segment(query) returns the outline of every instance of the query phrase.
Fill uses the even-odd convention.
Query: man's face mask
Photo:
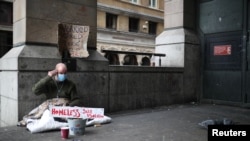
[[[59,82],[63,82],[66,78],[66,74],[58,74],[57,78]]]

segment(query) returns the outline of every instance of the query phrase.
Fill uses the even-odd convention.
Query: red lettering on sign
[[[87,114],[87,117],[91,119],[98,118],[103,118],[104,116],[103,115],[95,114]]]
[[[80,118],[80,111],[79,113],[78,109],[68,110],[70,109],[59,109],[59,110],[52,108],[52,115],[65,116],[72,116],[76,118]]]
[[[92,110],[90,109],[83,109],[83,114],[91,114],[92,112]]]
[[[52,116],[57,117],[62,117],[79,118],[92,118],[90,119],[97,118],[103,118],[104,116],[104,109],[102,108],[88,108],[72,107],[64,107],[56,106],[52,107],[51,105],[50,109]]]

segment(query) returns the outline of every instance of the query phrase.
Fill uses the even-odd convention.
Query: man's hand
[[[53,70],[48,72],[48,76],[52,77],[56,75],[57,74],[57,70]]]

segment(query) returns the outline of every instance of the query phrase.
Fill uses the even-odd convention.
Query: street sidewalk
[[[197,124],[205,120],[212,119],[218,119],[227,118],[232,120],[240,124],[250,124],[250,109],[238,107],[220,105],[206,104],[202,104],[190,103],[192,104],[172,105],[173,106],[160,107],[152,109],[148,109],[129,111],[106,115],[112,118],[112,122],[108,124],[104,124],[99,127],[86,127],[85,135],[79,136],[70,136],[69,141],[207,141],[207,130],[199,125]],[[0,128],[0,141],[61,141],[60,132],[59,130],[40,133],[32,134],[23,127],[18,127],[14,126],[12,127],[4,127]]]

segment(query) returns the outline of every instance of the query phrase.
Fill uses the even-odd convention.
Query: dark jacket
[[[79,96],[77,94],[76,88],[75,84],[71,81],[67,79],[63,82],[59,82],[55,81],[52,77],[48,76],[46,76],[36,83],[32,88],[33,93],[36,95],[42,95],[42,94],[46,95],[46,98],[49,99],[55,98],[57,97],[62,98],[66,98],[70,100],[69,106],[83,106],[81,103]]]

